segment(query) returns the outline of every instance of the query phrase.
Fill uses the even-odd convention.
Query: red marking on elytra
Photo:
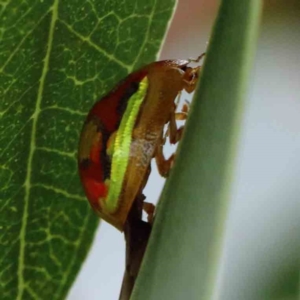
[[[87,196],[90,201],[90,202],[94,209],[98,210],[99,208],[99,199],[102,198],[106,197],[107,195],[108,190],[106,185],[102,182],[98,182],[93,179],[95,178],[85,178],[84,180],[84,184]]]

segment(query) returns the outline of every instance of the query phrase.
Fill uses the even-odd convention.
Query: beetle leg
[[[197,81],[198,81],[199,76],[200,66],[193,68],[190,67],[186,69],[183,79],[184,88],[188,93],[192,93],[195,90]]]
[[[190,105],[189,101],[185,100],[185,102],[180,112],[176,112],[175,115],[175,120],[186,120],[189,111]],[[163,145],[165,144],[166,138],[170,136],[170,131],[172,126],[172,130],[174,133],[179,130],[180,131],[184,130],[182,129],[177,129],[177,126],[172,117],[171,122],[172,122],[171,124],[169,123],[168,127],[164,136]],[[180,132],[180,137],[176,139],[176,141],[172,144],[175,144],[179,139],[180,141],[181,134]],[[177,105],[176,106],[177,108]]]
[[[146,212],[148,216],[147,217],[148,222],[151,224],[153,223],[155,207],[156,206],[151,203],[143,201],[143,202],[142,203],[142,210]],[[144,200],[146,197],[142,194],[142,192],[144,188],[145,187],[148,180],[149,176],[151,172],[151,165],[149,165],[149,166],[146,173],[142,185],[141,183],[141,188],[139,192],[139,196],[140,195],[144,196]]]
[[[190,102],[187,100],[185,100],[185,102],[181,110],[181,112],[185,112],[183,113],[188,114],[190,107]]]
[[[155,154],[155,158],[157,166],[159,172],[163,177],[167,177],[172,166],[174,161],[175,156],[174,152],[167,160],[164,156],[163,151],[163,146],[165,142],[166,136],[168,136],[171,144],[176,144],[180,139],[181,138],[184,127],[177,128],[176,119],[176,115],[174,111],[170,113],[170,121],[169,119],[168,129],[164,138],[162,134],[157,146]]]
[[[186,120],[189,110],[190,106],[190,104],[186,99],[180,112],[176,112],[175,115],[175,119],[178,120]]]
[[[171,144],[176,144],[181,138],[184,126],[177,128],[176,119],[178,116],[186,118],[185,114],[183,113],[179,113],[181,114],[176,116],[176,113],[171,113],[170,119],[168,127],[168,133],[169,139]]]
[[[172,154],[167,160],[164,156],[163,151],[164,139],[162,135],[161,136],[156,148],[155,155],[156,164],[158,169],[158,171],[162,177],[167,177],[173,162],[174,158],[174,154]]]
[[[148,215],[147,219],[150,224],[154,223],[153,222],[154,217],[155,205],[151,203],[147,202],[143,202],[143,209]]]

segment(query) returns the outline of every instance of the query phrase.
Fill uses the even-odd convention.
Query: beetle
[[[182,134],[183,127],[177,128],[176,119],[184,119],[188,109],[185,105],[181,112],[176,112],[176,98],[184,90],[190,93],[194,91],[198,80],[200,66],[194,67],[187,66],[192,62],[199,62],[204,53],[196,59],[178,60],[167,60],[150,63],[139,70],[130,74],[105,96],[94,104],[87,117],[83,126],[80,138],[78,156],[78,165],[80,177],[86,196],[94,210],[98,213],[100,217],[122,231],[131,207],[135,199],[142,191],[147,181],[150,170],[151,159],[155,158],[159,173],[163,176],[167,176],[174,160],[174,154],[168,159],[164,158],[163,149],[167,136],[171,144],[177,144]],[[145,205],[145,210],[150,212],[151,206]],[[168,130],[164,135],[164,128],[167,123]]]

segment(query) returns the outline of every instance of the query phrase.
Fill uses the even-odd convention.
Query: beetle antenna
[[[203,53],[200,55],[195,59],[192,58],[188,59],[189,63],[193,62],[197,63],[204,57],[206,53]]]

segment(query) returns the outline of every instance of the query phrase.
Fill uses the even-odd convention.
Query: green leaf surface
[[[84,197],[77,173],[76,154],[79,134],[86,114],[94,102],[103,95],[128,73],[142,64],[154,60],[173,10],[175,0],[159,1],[155,0],[131,1],[69,1],[63,0],[45,1],[24,1],[1,1],[0,23],[1,27],[0,60],[0,189],[1,218],[0,223],[0,255],[1,259],[0,292],[0,299],[63,299],[71,285],[91,244],[98,221]]]
[[[139,276],[131,299],[136,300],[193,299],[212,299],[216,296],[217,286],[217,277],[224,238],[227,213],[231,195],[232,176],[235,168],[235,155],[237,147],[240,122],[243,111],[243,103],[246,97],[246,89],[251,69],[256,42],[261,4],[261,0],[223,0],[221,5],[214,29],[201,78],[191,109],[184,136],[178,151],[176,163],[161,197],[153,230]]]

